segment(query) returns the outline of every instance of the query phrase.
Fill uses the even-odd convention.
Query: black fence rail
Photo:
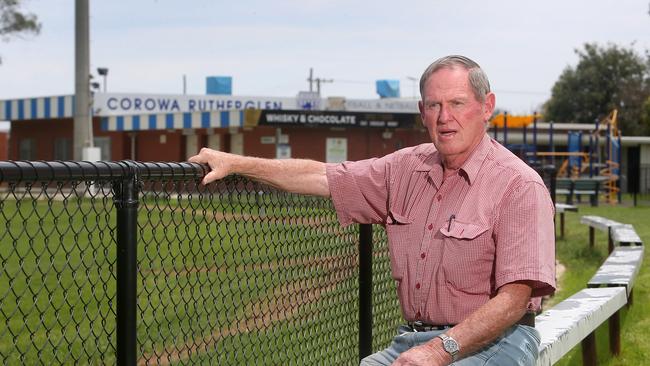
[[[203,187],[199,182],[206,172],[202,165],[186,163],[140,163],[126,162],[0,162],[0,325],[0,364],[216,364],[220,365],[261,364],[358,364],[359,357],[388,345],[401,318],[390,269],[386,237],[382,227],[368,225],[340,227],[330,200],[280,192],[236,175]]]

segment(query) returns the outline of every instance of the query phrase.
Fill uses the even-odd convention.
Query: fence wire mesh
[[[283,193],[235,175],[204,187],[195,164],[139,164],[134,168],[139,192],[137,215],[137,363],[143,365],[176,364],[238,365],[243,364],[312,364],[333,365],[358,364],[359,312],[358,300],[359,226],[340,227],[330,200]],[[115,364],[117,351],[116,298],[116,232],[115,185],[126,177],[125,165],[88,164],[67,175],[72,163],[17,164],[0,162],[0,217],[4,231],[0,233],[0,323],[8,325],[0,331],[0,364]],[[401,318],[390,271],[385,232],[377,225],[373,231],[373,350],[387,347]],[[47,171],[54,166],[59,168],[57,175]]]
[[[47,364],[83,364],[101,360],[108,363],[114,362],[115,344],[115,282],[114,267],[115,263],[114,218],[110,188],[77,181],[10,182],[0,192],[0,296],[0,335],[0,363],[18,365]]]

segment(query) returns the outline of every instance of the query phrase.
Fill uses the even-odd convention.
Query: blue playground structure
[[[613,204],[620,202],[619,180],[621,165],[621,133],[617,126],[617,110],[613,110],[609,115],[595,123],[594,127],[590,132],[572,131],[568,132],[566,151],[556,151],[554,143],[554,129],[553,122],[549,122],[548,129],[548,151],[540,151],[538,140],[538,121],[539,115],[536,113],[530,116],[512,116],[505,113],[496,116],[492,119],[493,135],[497,140],[500,129],[502,137],[501,143],[531,165],[546,165],[551,164],[557,166],[557,178],[576,180],[598,180],[608,203]],[[508,143],[508,129],[519,128],[523,135],[523,143],[517,144]],[[584,137],[588,132],[588,144],[583,143]]]

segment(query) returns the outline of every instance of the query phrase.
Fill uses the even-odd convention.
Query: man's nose
[[[446,104],[441,104],[440,109],[438,116],[438,122],[446,122],[450,120],[451,118],[451,114],[449,108]]]

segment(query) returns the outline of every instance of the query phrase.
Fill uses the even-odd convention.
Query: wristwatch
[[[445,334],[439,334],[441,335],[436,336],[442,340],[443,349],[452,356],[452,362],[455,362],[460,349],[459,345],[457,341],[451,337]]]

